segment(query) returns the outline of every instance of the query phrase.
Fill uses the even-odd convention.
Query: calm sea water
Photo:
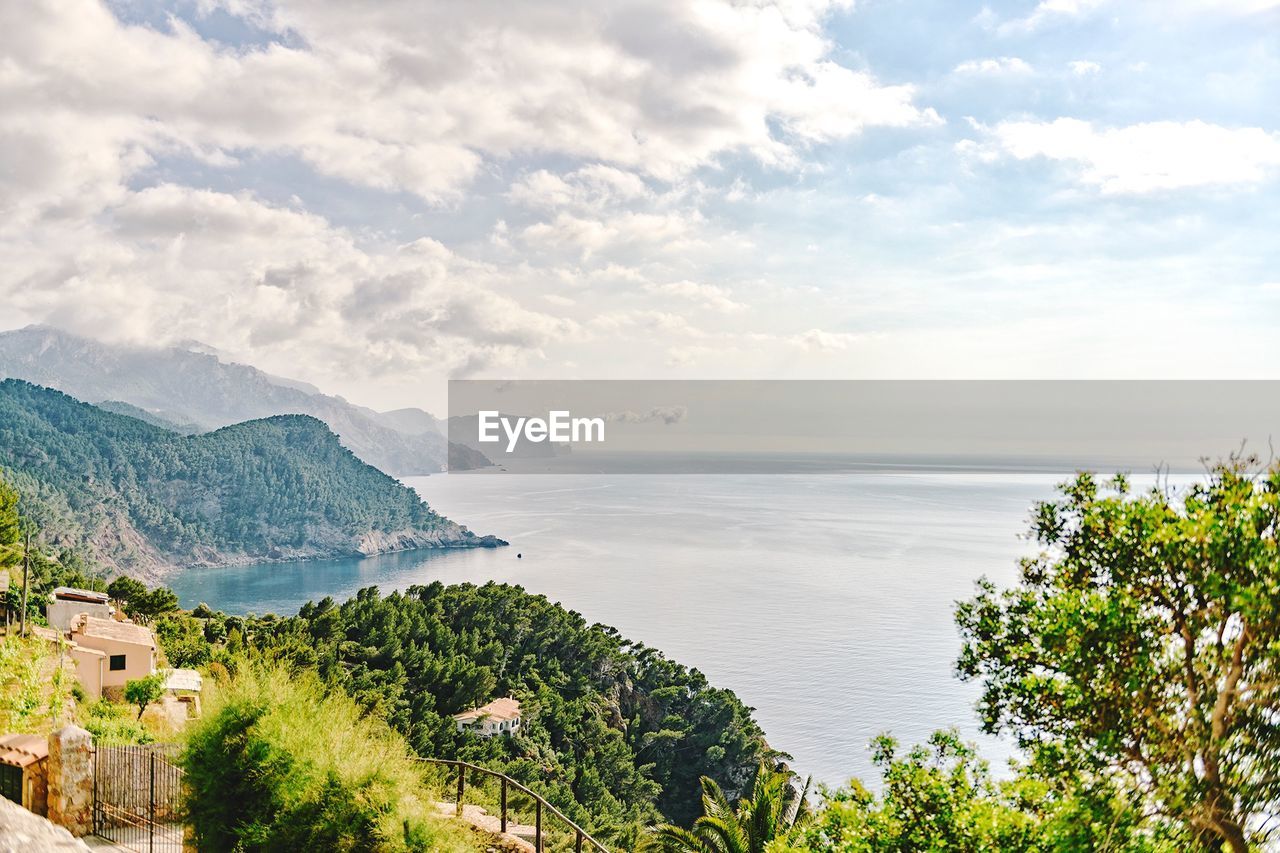
[[[969,596],[979,575],[1011,583],[1019,556],[1032,551],[1023,535],[1032,501],[1048,497],[1066,474],[1043,471],[963,471],[906,469],[817,476],[446,475],[408,480],[435,508],[479,533],[494,533],[512,542],[504,549],[449,552],[412,552],[381,557],[187,572],[172,581],[184,607],[203,601],[228,612],[293,614],[302,603],[329,595],[340,600],[371,584],[389,591],[417,583],[500,580],[523,585],[707,674],[712,683],[733,689],[755,712],[773,745],[794,755],[796,769],[833,785],[856,775],[874,782],[867,743],[887,729],[906,742],[920,741],[935,728],[956,725],[1000,768],[1011,752],[1006,744],[979,734],[973,709],[978,690],[952,676],[959,643],[952,617],[955,600]]]

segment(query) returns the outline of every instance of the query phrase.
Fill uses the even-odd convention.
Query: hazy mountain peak
[[[113,400],[135,406],[164,420],[203,431],[280,414],[306,414],[325,422],[361,460],[400,477],[442,471],[447,461],[447,443],[429,415],[385,420],[375,411],[352,405],[339,397],[325,395],[308,383],[269,374],[251,366],[227,360],[214,348],[193,340],[163,348],[101,342],[50,326],[41,325],[0,333],[0,378],[12,377],[57,389],[83,400]],[[431,429],[420,428],[430,418]]]

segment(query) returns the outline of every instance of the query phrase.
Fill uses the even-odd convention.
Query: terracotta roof
[[[0,763],[17,767],[25,767],[48,756],[48,746],[47,739],[32,734],[8,734],[0,738]]]
[[[520,717],[520,703],[513,698],[505,697],[493,701],[481,707],[453,715],[454,720],[465,722],[482,719],[492,719],[498,721],[507,721],[516,719]]]
[[[73,638],[95,638],[128,643],[155,648],[154,636],[148,628],[135,624],[86,616],[82,614],[71,625]]]

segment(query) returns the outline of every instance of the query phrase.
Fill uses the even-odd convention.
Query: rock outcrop
[[[84,843],[71,835],[68,831],[6,799],[0,797],[0,853],[74,853],[91,850]]]

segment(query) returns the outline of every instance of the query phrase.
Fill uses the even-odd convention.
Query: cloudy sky
[[[946,0],[547,0],[531,3],[443,0],[40,0],[0,5],[0,329],[41,321],[103,338],[160,343],[197,339],[234,357],[376,406],[438,405],[444,378],[1117,377],[1280,378],[1280,1],[1260,0],[1013,0],[983,4]]]

